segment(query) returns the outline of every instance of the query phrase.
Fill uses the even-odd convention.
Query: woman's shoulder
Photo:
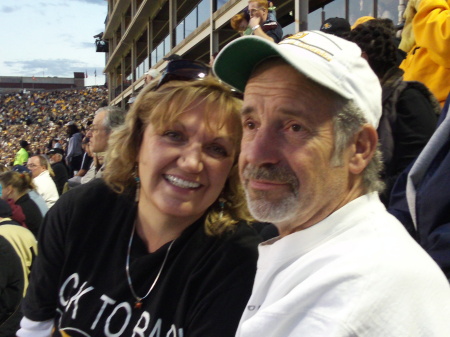
[[[65,209],[74,207],[82,209],[86,207],[104,209],[104,208],[113,209],[115,204],[119,203],[123,205],[134,203],[132,199],[128,194],[119,194],[115,192],[101,179],[95,179],[85,184],[82,184],[61,195],[54,207],[65,208]]]
[[[242,259],[243,257],[251,260],[256,259],[258,255],[257,250],[258,245],[262,240],[260,236],[254,228],[250,224],[245,221],[241,221],[235,224],[233,229],[224,233],[216,239],[221,242],[220,247],[227,252],[228,258]]]
[[[44,221],[43,226],[47,228],[52,228],[56,231],[67,234],[75,240],[82,234],[82,237],[89,236],[93,240],[99,237],[100,233],[104,234],[106,229],[113,231],[113,228],[119,228],[123,222],[135,215],[135,204],[133,199],[116,193],[110,189],[102,179],[96,179],[91,182],[76,187],[63,194],[55,204],[49,210]]]
[[[20,205],[28,203],[32,200],[29,195],[30,194],[26,193],[25,194],[18,198],[15,202],[17,205]]]

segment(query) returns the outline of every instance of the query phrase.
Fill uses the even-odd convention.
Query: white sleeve
[[[33,321],[25,317],[23,317],[20,324],[21,328],[17,331],[16,335],[19,337],[50,337],[53,327],[53,319],[45,321]]]

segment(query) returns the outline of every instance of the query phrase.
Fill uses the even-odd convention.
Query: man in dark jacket
[[[398,179],[393,189],[388,210],[400,220],[409,232],[416,240],[430,255],[442,269],[450,282],[450,192],[448,188],[450,164],[450,94],[439,120],[439,126],[424,149],[414,163],[408,168],[403,173]]]

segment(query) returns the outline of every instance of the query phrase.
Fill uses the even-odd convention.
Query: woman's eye
[[[215,156],[226,157],[228,156],[228,152],[227,151],[223,146],[216,144],[212,144],[207,147],[208,151],[214,155]]]
[[[184,140],[184,137],[182,133],[177,131],[170,130],[163,132],[163,136],[168,138],[171,140],[176,141],[180,141]]]

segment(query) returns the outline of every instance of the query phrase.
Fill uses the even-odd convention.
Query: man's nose
[[[278,144],[279,144],[277,139],[272,132],[266,128],[260,128],[250,137],[244,136],[241,147],[241,156],[244,156],[246,161],[255,165],[270,164],[274,164],[279,162],[280,156],[280,150]]]

